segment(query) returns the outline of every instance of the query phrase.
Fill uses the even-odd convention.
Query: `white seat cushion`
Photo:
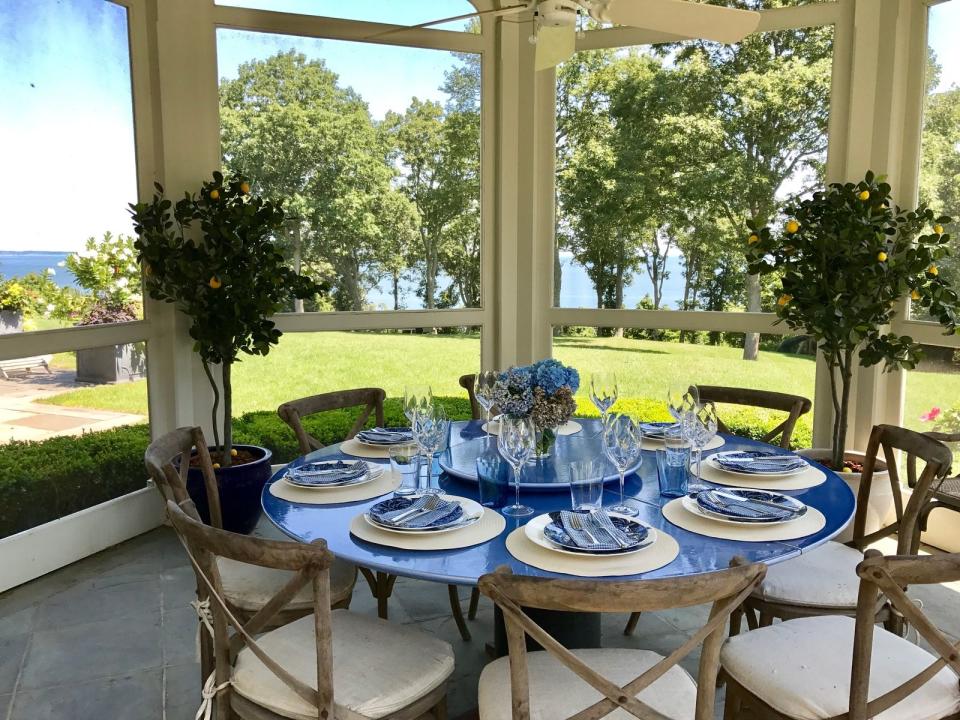
[[[225,597],[232,605],[246,612],[256,612],[272,598],[291,578],[293,573],[289,571],[261,567],[221,557],[217,559]],[[356,577],[356,566],[336,559],[330,571],[331,603],[335,604],[348,598],[352,592]],[[300,589],[286,608],[296,610],[312,608],[313,595],[310,583]]]
[[[569,717],[605,697],[546,651],[527,653],[529,673],[531,720],[556,720]],[[636,697],[672,720],[691,719],[695,716],[696,684],[687,672],[675,665],[663,676]],[[598,673],[621,686],[625,685],[661,660],[663,656],[651,651],[609,648],[571,651]],[[482,672],[479,683],[479,712],[481,720],[511,720],[511,689],[508,657],[503,657],[486,666]],[[619,708],[607,715],[605,720],[637,720],[631,713]]]
[[[739,684],[779,712],[799,720],[820,720],[848,712],[855,620],[844,616],[820,616],[786,621],[730,638],[724,645],[721,655],[721,665]],[[868,699],[874,699],[904,682],[932,663],[935,658],[923,649],[881,628],[875,627]],[[932,720],[950,715],[960,710],[960,687],[957,676],[946,668],[914,693],[873,720]]]
[[[421,698],[442,684],[454,670],[454,655],[450,645],[414,629],[342,610],[332,612],[333,672],[334,698],[338,718],[380,718],[395,712]],[[245,648],[238,654],[232,680],[233,690],[247,699],[280,715],[298,720],[317,719],[317,711],[265,667],[249,648]],[[297,679],[313,688],[317,687],[316,650],[313,614],[258,637],[259,646]]]
[[[770,566],[760,587],[754,594],[765,600],[814,607],[856,608],[860,582],[855,568],[864,558],[860,551],[836,542],[828,542],[822,546],[791,560]]]

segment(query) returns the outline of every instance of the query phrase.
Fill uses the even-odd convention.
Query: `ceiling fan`
[[[574,51],[579,18],[588,17],[598,22],[637,27],[671,34],[684,38],[702,38],[723,43],[735,43],[757,29],[760,17],[758,12],[704,4],[690,0],[528,0],[523,3],[441,19],[379,33],[370,39],[408,29],[422,28],[468,18],[483,16],[503,16],[533,11],[535,26],[531,41],[536,44],[536,69],[540,70],[555,66],[572,56]]]

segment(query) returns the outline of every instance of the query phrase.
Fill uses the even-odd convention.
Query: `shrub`
[[[14,442],[0,447],[0,538],[16,533],[109,500],[144,487],[146,483],[143,455],[150,440],[148,425],[136,425],[87,434],[77,437],[59,437],[33,442]],[[260,445],[271,449],[274,463],[288,462],[300,454],[294,434],[273,411],[247,413],[233,421],[237,443]],[[359,408],[321,413],[303,420],[306,430],[325,445],[342,441],[360,412]],[[747,408],[721,408],[721,416],[735,434],[757,439],[777,422],[776,414]],[[648,421],[665,421],[671,419],[663,402],[648,398],[624,398],[618,402],[617,410]],[[467,398],[437,398],[451,420],[470,419],[470,407]],[[386,425],[406,425],[401,399],[388,399],[384,404]],[[810,415],[800,418],[793,439],[793,447],[809,447],[811,442]],[[599,413],[587,399],[579,398],[577,417],[599,417]]]

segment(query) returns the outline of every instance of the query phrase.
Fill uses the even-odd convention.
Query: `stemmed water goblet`
[[[615,374],[607,372],[598,372],[591,375],[590,384],[590,398],[594,405],[600,412],[603,420],[605,421],[611,408],[617,402],[619,390]]]
[[[536,430],[531,417],[523,416],[503,415],[501,418],[498,439],[498,448],[501,455],[508,463],[513,470],[515,493],[515,503],[501,509],[502,514],[512,517],[522,517],[533,514],[533,508],[520,504],[520,481],[522,468],[527,461],[534,453],[536,442]]]
[[[695,410],[699,403],[699,397],[697,387],[683,383],[674,382],[669,385],[667,395],[667,403],[668,409],[675,422],[681,422],[686,412]]]
[[[427,467],[426,485],[423,489],[423,494],[429,495],[442,493],[442,489],[433,486],[433,463],[435,454],[442,449],[447,439],[450,424],[442,408],[431,405],[418,411],[414,419],[414,437],[425,459]]]
[[[627,469],[642,461],[641,449],[642,445],[642,433],[639,426],[628,416],[620,414],[613,414],[608,416],[603,428],[603,445],[605,454],[617,470],[619,475],[620,499],[619,503],[608,509],[613,512],[628,516],[638,516],[638,510],[626,504],[624,490],[625,474]]]
[[[407,385],[404,389],[403,411],[412,427],[416,416],[418,412],[431,406],[433,402],[432,390],[429,386],[411,385]]]
[[[491,411],[494,404],[494,391],[498,376],[498,373],[493,371],[481,371],[475,376],[474,392],[477,402],[484,411],[485,415],[485,426],[488,436],[490,433]]]
[[[701,480],[701,470],[702,452],[716,435],[718,428],[718,421],[714,404],[710,402],[699,404],[692,409],[685,412],[681,421],[681,431],[684,438],[690,443],[691,447],[696,453],[696,480]],[[698,491],[705,488],[699,484],[689,490]]]

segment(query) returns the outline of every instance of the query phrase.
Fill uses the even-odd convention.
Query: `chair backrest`
[[[513,720],[529,720],[531,715],[527,667],[526,638],[527,634],[549,653],[605,697],[575,716],[584,720],[598,720],[620,708],[638,718],[662,717],[635,696],[651,685],[702,643],[697,696],[696,720],[712,720],[720,649],[729,615],[759,584],[767,571],[763,564],[745,565],[735,558],[730,569],[696,576],[639,581],[609,582],[537,578],[514,575],[507,567],[479,578],[480,590],[497,604],[503,612],[509,646]],[[578,612],[606,612],[627,613],[693,606],[709,602],[714,603],[708,621],[675,651],[622,687],[594,671],[537,624],[523,611],[523,607]]]
[[[941,480],[949,470],[952,457],[950,450],[942,443],[915,431],[892,425],[876,425],[872,431],[865,455],[857,497],[857,505],[854,521],[852,545],[863,550],[876,540],[897,533],[898,553],[903,555],[916,552],[916,546],[919,536],[917,530],[920,511],[930,498],[935,483]],[[866,522],[870,510],[869,501],[879,454],[882,450],[894,503],[896,518],[893,522],[866,535]],[[895,453],[896,449],[906,454],[908,471],[912,465],[915,479],[913,491],[908,502],[904,507],[902,488]],[[918,459],[926,463],[922,473],[916,477],[916,463]]]
[[[902,587],[960,581],[960,554],[941,554],[929,556],[883,556],[878,550],[870,549],[856,570],[861,580],[856,619],[850,689],[849,720],[863,720],[876,717],[906,698],[947,666],[960,676],[960,643],[953,644],[907,595]],[[882,592],[896,611],[902,614],[939,657],[929,666],[897,687],[872,700],[868,698],[872,650],[878,597]]]
[[[299,696],[316,707],[320,718],[334,718],[333,673],[329,571],[334,559],[322,539],[309,544],[276,541],[235,534],[205,525],[198,518],[189,498],[181,503],[167,502],[167,512],[174,529],[185,546],[196,576],[202,605],[208,604],[212,620],[215,663],[213,687],[224,693],[230,693],[229,679],[236,654],[245,646],[277,677]],[[313,688],[295,677],[258,645],[255,636],[263,631],[282,608],[306,585],[312,585],[317,657],[317,688]],[[244,624],[233,614],[224,598],[222,584],[216,561],[219,557],[257,566],[292,571],[292,578],[252,617]],[[217,718],[229,718],[229,696],[217,703]]]
[[[296,435],[301,453],[306,454],[314,450],[322,448],[324,444],[306,432],[302,424],[302,418],[321,412],[363,406],[363,410],[344,439],[351,439],[363,428],[371,414],[375,413],[376,426],[384,426],[384,416],[383,405],[385,397],[385,391],[379,388],[360,388],[319,394],[287,402],[279,406],[277,412],[281,419],[292,428]]]
[[[779,436],[779,445],[784,448],[789,448],[792,435],[799,417],[810,411],[812,404],[810,400],[802,396],[755,389],[705,385],[699,385],[690,387],[697,390],[701,402],[726,403],[782,411],[787,413],[786,419],[768,432],[761,439],[765,442],[771,442]],[[718,417],[718,431],[729,432],[728,427]]]
[[[167,433],[150,443],[145,453],[145,464],[151,478],[165,500],[180,503],[189,498],[186,481],[194,449],[196,449],[196,459],[203,477],[210,515],[211,524],[218,529],[223,527],[218,483],[206,442],[201,427],[182,427]]]
[[[945,444],[951,444],[960,443],[960,432],[956,433],[924,432],[923,435],[930,438]],[[908,460],[907,468],[908,474],[908,486],[912,488],[915,487],[917,479],[916,470],[916,463],[912,456]],[[960,478],[960,472],[951,476],[954,478]],[[947,476],[953,471],[952,466],[947,472]]]
[[[476,398],[475,388],[476,374],[466,374],[459,377],[459,385],[466,390],[470,401],[472,418],[474,420],[478,420],[482,418],[482,410]]]

